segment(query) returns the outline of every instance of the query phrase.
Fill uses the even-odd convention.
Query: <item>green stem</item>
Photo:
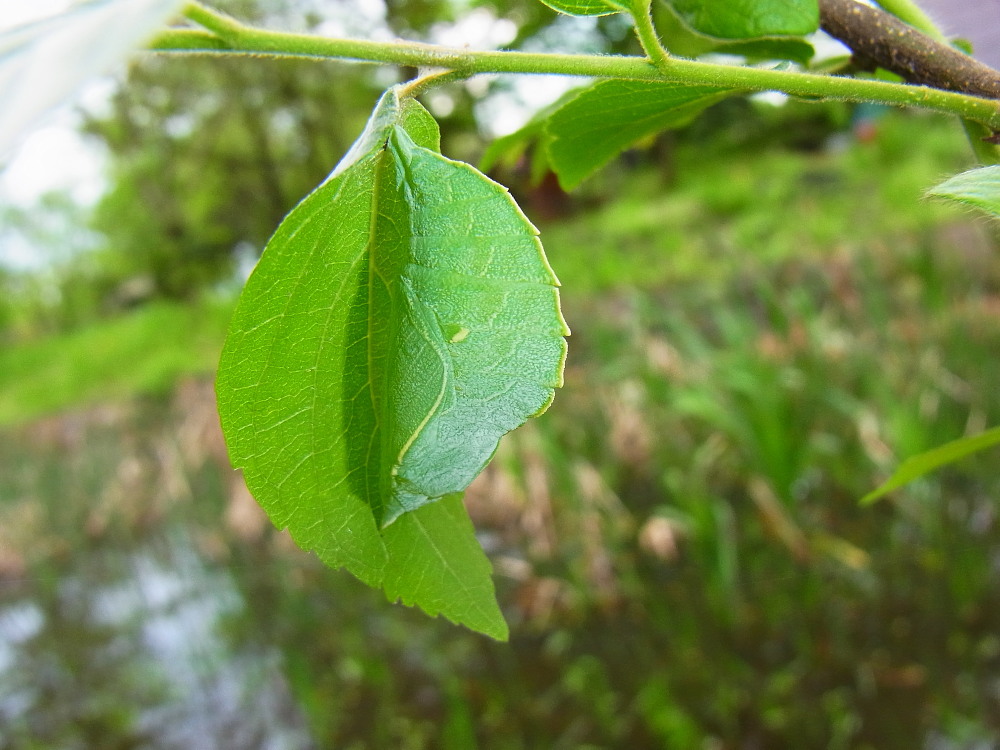
[[[202,52],[213,50],[220,52],[230,51],[228,45],[215,34],[208,31],[187,29],[169,29],[159,33],[155,39],[154,44],[170,51],[180,52],[187,50],[194,52]]]
[[[886,11],[913,27],[940,41],[945,41],[945,37],[926,13],[912,0],[879,0],[878,4]]]
[[[1000,164],[1000,148],[985,139],[993,135],[993,130],[982,125],[984,124],[968,119],[963,119],[962,123],[974,155],[981,165],[989,165]]]
[[[657,65],[641,57],[584,55],[457,49],[406,41],[388,42],[331,38],[251,28],[193,1],[185,7],[186,16],[216,34],[219,40],[207,43],[203,31],[174,29],[154,39],[152,47],[159,52],[214,54],[239,54],[358,61],[446,69],[467,76],[484,73],[555,74],[590,77],[674,82],[679,84],[702,85],[749,92],[774,91],[809,98],[875,102],[893,106],[909,106],[956,114],[1000,131],[1000,102],[959,93],[913,85],[732,65],[724,65],[670,57],[663,57]]]
[[[184,16],[196,23],[213,32],[223,39],[228,41],[232,37],[238,37],[250,28],[233,18],[212,8],[204,5],[196,0],[189,0],[182,10]]]
[[[666,72],[669,65],[670,55],[661,42],[655,29],[652,17],[652,7],[651,0],[635,0],[636,9],[631,12],[635,26],[635,31],[641,46],[649,59],[659,70]]]

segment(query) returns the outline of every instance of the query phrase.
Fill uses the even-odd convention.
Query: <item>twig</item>
[[[885,11],[850,0],[819,0],[822,27],[826,32],[845,43],[854,52],[913,83],[1000,100],[1000,72],[949,46],[933,39]]]

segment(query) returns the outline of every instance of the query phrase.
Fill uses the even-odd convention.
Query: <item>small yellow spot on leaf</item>
[[[464,340],[470,334],[470,329],[466,327],[458,327],[455,331],[451,333],[448,339],[448,343],[458,343]]]

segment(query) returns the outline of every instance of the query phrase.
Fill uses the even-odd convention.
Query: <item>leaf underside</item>
[[[694,86],[645,81],[605,80],[586,87],[549,117],[546,126],[549,160],[564,189],[572,189],[624,150],[642,139],[668,129],[683,126],[709,106],[734,93],[732,90],[706,86]]]
[[[503,188],[469,167],[439,155],[437,127],[425,109],[391,89],[380,101],[365,131],[329,179],[290,212],[269,243],[240,300],[221,359],[217,386],[223,427],[233,464],[243,469],[249,488],[278,527],[287,527],[300,546],[314,551],[330,567],[344,567],[369,585],[382,587],[387,595],[501,639],[507,631],[494,597],[489,565],[461,503],[461,493],[489,461],[502,435],[545,410],[561,380],[568,331],[559,310],[557,284],[533,228]]]
[[[819,24],[818,0],[667,0],[681,18],[695,30],[706,35],[726,39],[750,39],[770,37],[807,35],[816,31]]]
[[[987,166],[963,172],[945,181],[928,191],[928,196],[947,199],[984,210],[996,216],[1000,216],[1000,166]]]
[[[677,56],[695,58],[710,53],[744,56],[748,61],[790,60],[806,65],[816,53],[811,43],[798,36],[770,36],[755,38],[724,39],[708,35],[693,28],[679,16],[675,8],[665,2],[657,2],[653,9],[657,30],[671,53]]]
[[[546,5],[555,10],[568,15],[583,16],[602,16],[620,12],[624,9],[615,2],[608,0],[540,0]]]

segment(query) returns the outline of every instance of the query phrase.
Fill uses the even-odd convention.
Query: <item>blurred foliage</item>
[[[861,144],[851,131],[852,109],[839,104],[818,105],[792,101],[781,107],[742,100],[729,100],[714,106],[686,128],[666,134],[643,149],[630,152],[572,193],[554,193],[550,184],[538,184],[524,164],[493,169],[531,216],[561,215],[567,219],[545,227],[544,241],[568,296],[631,287],[656,288],[675,283],[715,284],[736,274],[812,252],[848,251],[876,238],[888,244],[957,215],[954,208],[922,201],[923,190],[945,173],[957,171],[968,164],[969,155],[958,125],[936,118],[879,112],[877,143]],[[560,253],[561,248],[586,246],[586,265]]]
[[[964,159],[961,132],[938,118],[886,115],[870,141],[781,144],[821,109],[793,107],[736,120],[720,111],[673,138],[668,164],[608,168],[599,179],[619,200],[603,202],[596,187],[571,201],[572,218],[541,223],[550,259],[563,280],[566,315],[574,331],[565,387],[546,416],[509,436],[466,499],[491,557],[513,640],[499,645],[397,606],[297,550],[263,518],[226,462],[209,382],[182,382],[174,397],[136,400],[6,429],[0,447],[0,633],[12,632],[13,612],[38,606],[47,625],[15,645],[17,681],[0,680],[0,712],[16,694],[33,696],[0,740],[3,749],[28,747],[40,726],[52,745],[84,741],[97,726],[107,744],[171,747],[168,727],[199,724],[217,748],[263,747],[295,730],[294,748],[839,748],[988,747],[1000,728],[995,695],[1000,656],[1000,591],[994,573],[1000,538],[995,461],[980,455],[910,485],[874,508],[856,502],[905,456],[1000,420],[1000,397],[990,377],[999,343],[1000,271],[987,229],[950,207],[916,202],[921,190]],[[182,690],[171,682],[179,667],[126,647],[149,636],[140,611],[123,626],[108,626],[107,591],[127,590],[146,559],[176,541],[206,569],[178,567],[199,594],[182,587],[170,606],[235,597],[222,614],[207,608],[208,634],[184,620],[200,681]],[[198,361],[181,342],[197,321],[152,308],[125,317],[153,360],[160,350]],[[141,357],[121,329],[105,324],[78,348],[97,350],[98,333],[120,370]],[[45,354],[13,349],[2,368],[24,380],[72,346],[55,346]],[[234,665],[274,661],[277,669],[247,681]],[[283,707],[280,716],[261,709],[272,690]],[[76,379],[105,379],[107,372],[79,370]],[[163,613],[154,597],[145,606],[156,623]],[[849,111],[823,114],[847,123]],[[177,694],[197,696],[177,709]]]
[[[105,323],[0,349],[0,425],[18,424],[65,409],[142,394],[167,393],[184,374],[211,372],[215,368],[232,309],[230,300],[204,298],[181,304],[162,301],[147,305],[129,315],[121,316]]]
[[[347,67],[333,74],[329,67],[300,61],[269,61],[266,65],[237,60],[151,58],[132,67],[127,84],[114,95],[109,116],[90,119],[85,129],[105,141],[112,158],[112,188],[98,204],[92,224],[106,239],[106,254],[100,264],[115,282],[146,275],[152,282],[154,296],[183,298],[234,273],[234,255],[242,246],[253,258],[287,211],[325,177],[349,146],[378,90],[365,82],[367,71]]]

